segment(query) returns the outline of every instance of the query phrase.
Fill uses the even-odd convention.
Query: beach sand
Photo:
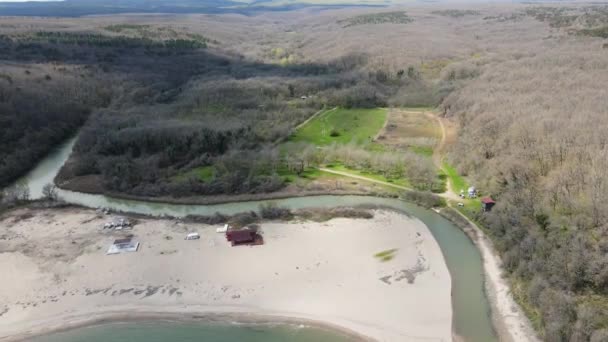
[[[0,220],[0,268],[3,280],[0,284],[0,341],[22,340],[31,335],[88,323],[104,318],[134,318],[166,314],[175,317],[191,318],[198,314],[222,314],[234,319],[259,317],[317,322],[336,327],[379,341],[451,341],[452,335],[451,282],[440,248],[425,225],[418,220],[390,211],[374,211],[374,219],[333,219],[327,222],[266,222],[261,224],[265,245],[231,247],[223,235],[215,232],[216,226],[157,219],[139,219],[133,229],[125,232],[108,231],[100,228],[113,216],[99,216],[95,211],[77,208],[59,209],[18,209],[4,215]],[[132,233],[141,244],[138,252],[115,255],[104,254],[113,240]],[[392,260],[382,261],[374,254],[395,248]],[[185,241],[184,236],[193,230],[201,234],[201,240]]]

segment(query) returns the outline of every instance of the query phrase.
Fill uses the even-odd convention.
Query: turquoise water
[[[187,205],[156,203],[140,201],[117,199],[101,195],[94,195],[60,190],[59,197],[67,202],[93,208],[103,207],[121,211],[159,216],[166,215],[181,217],[192,214],[201,215],[211,215],[217,212],[231,214],[258,209],[260,204],[271,202],[294,209],[321,207],[352,206],[359,205],[375,205],[388,207],[420,219],[430,230],[440,246],[452,279],[453,328],[455,333],[469,342],[491,342],[497,340],[492,324],[489,303],[485,294],[483,268],[480,252],[464,232],[449,221],[429,210],[399,200],[364,196],[321,196],[290,198],[278,200],[242,202],[213,205]],[[69,155],[73,145],[73,139],[46,158],[40,165],[24,178],[31,186],[37,189],[45,182],[54,177]],[[208,326],[199,333],[203,334],[205,329],[216,329]],[[174,330],[170,325],[164,327],[170,331]],[[187,339],[174,339],[174,341],[190,341]],[[114,333],[114,326],[107,333]],[[66,340],[61,341],[71,342],[80,340]],[[123,341],[119,339],[106,341]],[[249,330],[238,330],[242,333]],[[318,341],[312,339],[302,341]],[[218,331],[225,328],[217,327]],[[150,342],[154,336],[150,335]],[[72,333],[78,334],[79,330]],[[288,339],[288,341],[300,341]]]
[[[244,325],[209,323],[146,322],[124,323],[109,324],[87,327],[36,338],[30,342],[199,342],[203,341],[214,342],[277,342],[281,341],[300,342],[345,342],[353,340],[345,336],[316,328],[306,327],[300,327],[292,325]]]

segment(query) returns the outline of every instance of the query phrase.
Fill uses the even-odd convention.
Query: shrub
[[[412,191],[408,191],[404,193],[404,198],[408,201],[410,201],[427,208],[436,207],[444,207],[446,204],[444,199],[429,192]]]
[[[236,214],[233,216],[228,220],[228,224],[234,228],[239,229],[258,221],[259,219],[258,215],[254,212],[253,211],[249,212],[241,213]]]
[[[290,209],[285,207],[280,207],[273,203],[267,203],[260,205],[260,213],[262,218],[267,219],[275,219],[288,220],[294,217]]]

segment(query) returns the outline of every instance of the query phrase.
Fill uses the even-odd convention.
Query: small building
[[[262,236],[258,234],[255,230],[245,229],[239,230],[230,230],[226,232],[226,239],[231,242],[232,246],[243,245],[254,245],[263,244]]]
[[[473,198],[477,197],[477,191],[475,187],[473,186],[472,186],[468,188],[468,194],[469,198]]]
[[[491,211],[492,207],[497,203],[490,197],[485,197],[481,199],[481,206],[483,211],[486,212]]]

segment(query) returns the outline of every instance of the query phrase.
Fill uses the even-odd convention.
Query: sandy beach
[[[325,222],[266,222],[261,225],[265,245],[230,247],[223,235],[215,232],[216,226],[189,224],[171,220],[140,219],[131,231],[119,232],[100,229],[111,218],[86,209],[67,208],[63,209],[20,209],[5,214],[0,220],[0,265],[5,281],[0,283],[0,341],[18,341],[32,335],[83,324],[104,318],[134,318],[167,314],[177,318],[208,314],[220,314],[252,320],[260,317],[315,322],[343,329],[369,339],[381,341],[450,341],[452,336],[451,280],[440,249],[425,224],[404,215],[387,211],[375,211],[373,219],[335,219]],[[128,233],[141,243],[139,252],[114,255],[105,255],[110,243]],[[201,234],[201,240],[185,241],[184,236],[193,230]],[[393,250],[392,259],[383,261],[374,254]]]

